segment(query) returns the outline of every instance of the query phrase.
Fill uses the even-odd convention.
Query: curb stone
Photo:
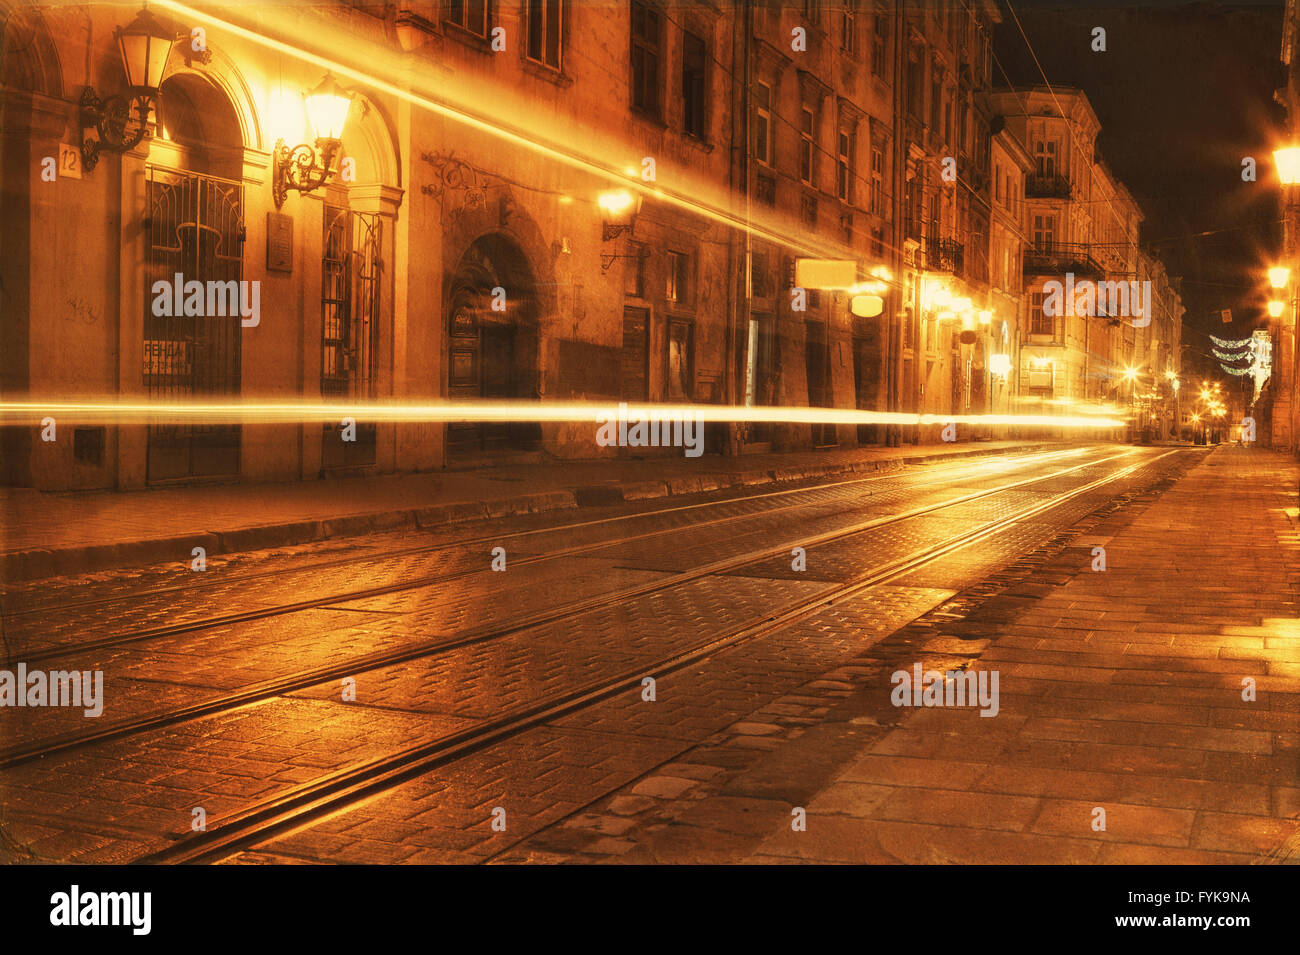
[[[881,473],[919,464],[1038,451],[1060,442],[1047,442],[986,450],[980,448],[898,458],[743,471],[727,471],[649,481],[588,485],[511,497],[413,508],[409,507],[321,519],[303,520],[133,541],[0,552],[0,579],[22,581],[100,571],[127,565],[189,560],[192,547],[204,546],[209,557],[407,528],[426,529],[455,523],[572,508],[606,506],[733,488],[751,487],[860,473]]]

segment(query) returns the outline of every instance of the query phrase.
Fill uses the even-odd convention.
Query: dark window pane
[[[559,68],[561,64],[560,60],[562,24],[561,0],[546,0],[546,61],[548,65]]]
[[[527,0],[527,40],[528,44],[527,55],[534,60],[542,60],[544,47],[543,38],[544,16],[543,0]]]

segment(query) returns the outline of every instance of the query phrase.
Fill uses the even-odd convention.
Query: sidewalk
[[[1300,860],[1300,526],[1296,509],[1297,465],[1283,454],[1223,446],[1147,506],[1122,509],[1084,532],[1023,582],[960,613],[931,614],[929,637],[885,640],[845,667],[845,696],[816,729],[782,744],[757,772],[698,804],[680,823],[707,827],[739,805],[766,823],[741,855],[754,862],[1246,864]],[[1000,707],[995,717],[981,717],[978,708],[891,706],[892,672],[934,668],[1000,672]],[[806,831],[794,831],[789,821],[794,798],[807,810]],[[1093,572],[1093,547],[1105,547],[1106,571]],[[839,752],[835,769],[820,771],[827,752]],[[772,790],[778,771],[786,790]]]
[[[689,459],[683,457],[567,463],[272,484],[241,484],[171,488],[124,492],[105,491],[45,493],[28,489],[0,488],[0,578],[17,581],[169,560],[188,560],[193,547],[202,545],[210,556],[394,529],[431,527],[455,522],[590,505],[608,504],[881,469],[961,457],[1026,451],[1052,447],[1054,442],[991,441],[974,443]]]

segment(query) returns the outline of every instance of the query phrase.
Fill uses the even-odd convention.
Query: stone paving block
[[[1147,806],[1139,806],[1101,800],[1086,801],[1059,799],[1045,799],[1031,829],[1038,833],[1138,844],[1187,847],[1196,812]],[[1097,830],[1092,827],[1101,824],[1098,809],[1104,810],[1105,830]]]
[[[1300,821],[1208,811],[1203,811],[1197,814],[1191,833],[1191,846],[1195,848],[1258,855],[1276,849],[1300,831]]]
[[[874,818],[895,821],[957,825],[979,829],[1024,831],[1037,812],[1040,802],[1037,798],[933,788],[904,788],[894,791],[874,812]]]
[[[957,763],[937,759],[898,757],[866,753],[850,763],[840,776],[843,781],[896,786],[938,787],[945,784],[961,787],[968,786],[990,768],[979,762]]]

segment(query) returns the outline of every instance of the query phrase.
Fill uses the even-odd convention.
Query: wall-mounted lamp
[[[1270,317],[1277,318],[1283,314],[1284,304],[1281,300],[1270,300],[1267,304],[1267,312]]]
[[[273,155],[273,197],[277,210],[283,205],[289,189],[309,193],[329,182],[333,175],[332,163],[341,145],[343,130],[354,96],[338,84],[331,74],[327,75],[304,99],[307,116],[315,137],[315,145],[300,144],[290,148],[283,139],[277,140]]]
[[[640,193],[625,189],[617,189],[600,193],[597,199],[597,203],[602,222],[602,241],[607,242],[612,241],[625,232],[630,232],[641,209],[643,197]],[[648,254],[648,250],[643,250],[635,254],[601,253],[602,273],[606,273],[616,260],[624,258],[641,258]]]
[[[1276,266],[1268,269],[1267,274],[1271,288],[1276,289],[1281,289],[1285,288],[1289,280],[1290,274],[1290,269],[1285,266]]]
[[[602,192],[598,197],[598,204],[603,224],[602,241],[610,241],[626,231],[630,231],[641,208],[643,197],[639,194],[626,189],[621,189]]]
[[[101,151],[124,153],[138,145],[147,134],[150,111],[155,107],[163,72],[177,38],[175,31],[166,29],[146,8],[142,8],[130,25],[115,31],[128,87],[124,93],[102,98],[89,85],[84,89],[79,103],[83,130],[81,147],[83,166],[88,172],[96,166]],[[86,139],[85,129],[96,129],[98,139]]]

